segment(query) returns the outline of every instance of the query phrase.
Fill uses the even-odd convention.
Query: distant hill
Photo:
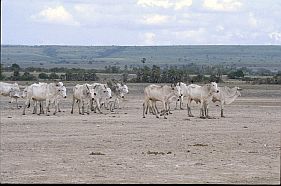
[[[146,65],[158,65],[162,67],[166,65],[182,65],[190,63],[203,64],[219,64],[239,67],[258,68],[265,68],[274,71],[281,70],[281,46],[269,46],[265,45],[261,46],[219,45],[198,45],[176,46],[71,46],[49,45],[32,46],[16,45],[1,45],[1,64],[8,66],[14,63],[18,64],[22,67],[36,67],[51,68],[56,67],[79,68],[90,69],[88,68],[102,69],[106,66],[120,66],[122,69],[126,64],[128,67],[137,66],[142,66],[144,61]]]

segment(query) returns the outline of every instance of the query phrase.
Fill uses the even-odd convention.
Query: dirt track
[[[22,116],[22,109],[16,109],[14,105],[8,103],[9,99],[2,96],[0,101],[1,121],[1,160],[0,165],[1,183],[199,183],[280,184],[280,177],[281,95],[281,86],[249,85],[242,85],[242,96],[233,103],[225,107],[225,118],[219,118],[220,110],[213,103],[210,108],[210,115],[217,119],[200,119],[198,106],[193,106],[193,114],[197,117],[189,118],[186,110],[176,110],[165,120],[162,116],[159,120],[152,115],[142,118],[142,104],[144,84],[128,84],[130,93],[122,104],[123,108],[113,113],[106,111],[102,114],[79,115],[76,107],[72,116],[70,112],[71,96],[62,102],[61,107],[63,111],[54,116],[36,115],[31,114],[31,109],[27,110],[27,115]],[[24,104],[22,99],[19,104]]]

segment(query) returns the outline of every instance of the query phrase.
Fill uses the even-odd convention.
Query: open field
[[[71,88],[73,84],[66,84],[69,96],[61,104],[62,112],[54,116],[32,115],[31,109],[27,109],[27,115],[22,116],[22,109],[16,109],[14,105],[8,103],[9,99],[2,96],[0,100],[1,122],[1,136],[0,163],[1,183],[193,183],[258,184],[280,184],[280,170],[281,130],[280,126],[281,118],[280,112],[281,106],[281,85],[254,85],[240,84],[242,96],[230,105],[225,106],[225,118],[220,118],[220,109],[214,103],[210,107],[210,115],[217,119],[200,119],[198,106],[194,104],[192,108],[193,114],[197,117],[191,118],[187,116],[187,110],[173,110],[166,120],[162,117],[158,119],[152,115],[142,118],[142,111],[143,89],[148,84],[128,84],[130,92],[121,104],[123,108],[112,113],[106,110],[101,114],[79,115],[77,106],[73,115],[70,114],[71,104]],[[238,84],[234,83],[227,86],[233,87]],[[23,100],[19,100],[20,104],[23,104]]]
[[[185,65],[189,63],[194,63],[199,65],[208,64],[220,64],[225,66],[246,67],[251,69],[264,68],[276,72],[281,70],[281,46],[277,45],[273,46],[259,45],[202,45],[158,46],[71,46],[49,45],[38,45],[34,46],[16,45],[1,45],[1,62],[5,67],[16,63],[23,67],[40,67],[44,68],[65,67],[69,68],[102,69],[106,66],[118,66],[122,68],[126,65],[131,66],[142,66],[141,60],[145,57],[147,66],[157,65],[161,67],[169,65]]]

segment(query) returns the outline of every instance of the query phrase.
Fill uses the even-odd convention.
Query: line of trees
[[[99,79],[96,73],[117,73],[122,74],[122,79],[124,82],[147,83],[159,83],[188,82],[206,82],[211,81],[222,82],[222,75],[227,75],[231,79],[240,79],[249,83],[270,84],[281,84],[281,72],[279,72],[272,77],[269,77],[265,79],[245,77],[253,72],[249,69],[245,68],[238,68],[220,65],[199,65],[192,63],[186,65],[176,66],[167,66],[162,67],[155,65],[150,66],[145,64],[145,57],[142,60],[142,66],[134,67],[136,66],[125,66],[122,70],[120,67],[112,66],[106,66],[103,70],[74,68],[70,69],[66,68],[52,68],[50,69],[30,67],[22,69],[18,64],[13,64],[9,67],[4,68],[1,64],[0,75],[0,80],[25,81],[32,81],[41,79],[46,80],[52,80],[57,79],[65,81],[98,81]],[[9,77],[5,77],[1,71],[11,72],[13,74]],[[128,79],[128,73],[136,74],[136,77],[132,79]],[[34,72],[40,72],[36,77]],[[268,71],[261,71],[264,73],[268,74]]]

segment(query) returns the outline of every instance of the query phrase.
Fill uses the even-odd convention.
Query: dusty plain
[[[31,107],[27,110],[26,115],[22,115],[22,109],[16,109],[15,104],[9,102],[9,97],[0,97],[1,126],[0,167],[1,183],[212,183],[235,184],[280,184],[281,105],[281,85],[256,85],[229,83],[218,85],[231,87],[238,85],[243,88],[241,92],[242,96],[230,105],[225,106],[225,118],[220,118],[220,108],[215,104],[211,104],[209,113],[214,119],[200,119],[198,105],[192,105],[192,111],[195,117],[188,117],[186,107],[182,110],[174,110],[175,104],[171,105],[173,115],[168,115],[168,120],[162,117],[158,119],[152,114],[142,119],[142,111],[143,89],[147,84],[127,84],[130,92],[121,103],[122,109],[112,112],[103,109],[103,114],[91,113],[87,115],[79,115],[76,104],[74,114],[70,114],[73,84],[66,83],[68,97],[60,103],[62,112],[49,116],[32,114]],[[24,100],[19,98],[19,104],[23,106]]]

